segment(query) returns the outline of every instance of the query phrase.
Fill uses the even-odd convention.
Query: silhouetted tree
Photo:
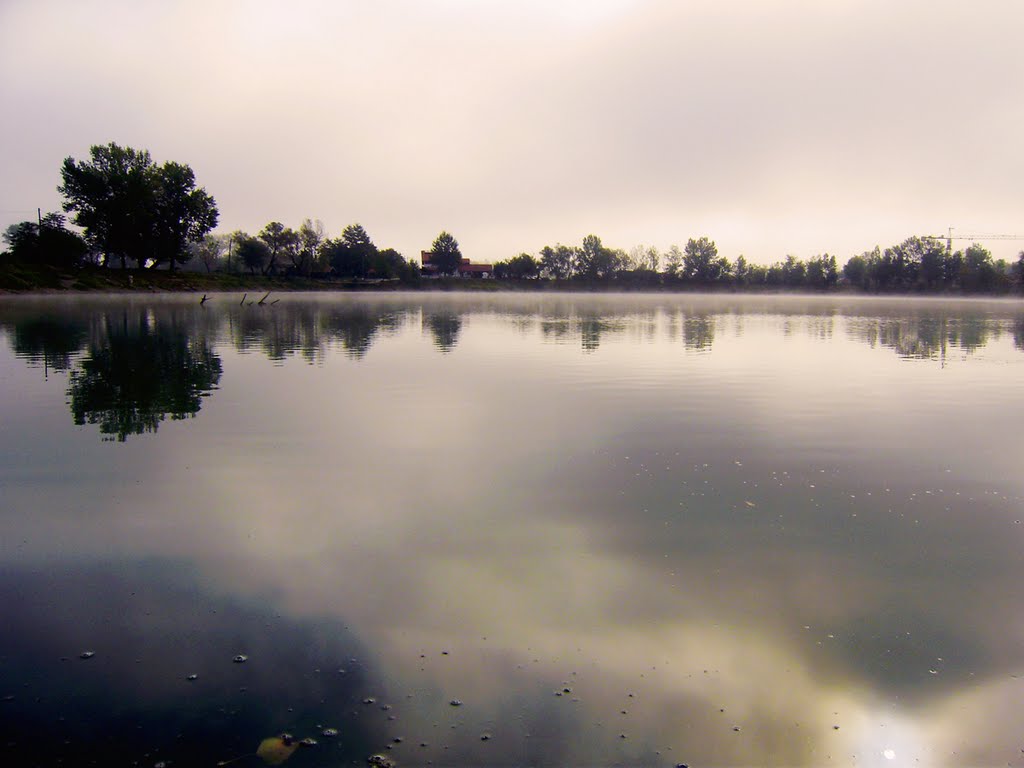
[[[293,268],[300,274],[307,275],[319,268],[320,248],[325,239],[323,224],[318,218],[315,222],[307,218],[302,223],[298,231],[299,239],[299,247],[292,261]]]
[[[194,256],[198,258],[208,273],[219,267],[221,255],[225,252],[228,247],[231,236],[227,235],[222,236],[207,234],[200,242],[191,244],[191,250]]]
[[[299,248],[299,235],[293,230],[276,221],[272,221],[261,230],[257,237],[268,247],[268,258],[261,270],[264,275],[276,274],[278,258],[289,256]]]
[[[218,213],[215,201],[205,190],[196,188],[194,173],[189,166],[173,162],[168,162],[152,171],[155,188],[154,196],[153,245],[151,256],[156,263],[168,263],[170,270],[174,271],[176,263],[185,261],[190,257],[189,244],[201,242],[204,236],[217,225]]]
[[[961,285],[965,291],[980,292],[991,290],[996,282],[997,274],[992,261],[991,253],[981,245],[974,243],[965,250],[963,257],[963,265],[961,271]]]
[[[591,280],[609,277],[614,274],[620,261],[620,254],[604,246],[598,236],[591,234],[583,238],[582,247],[575,251],[576,262],[574,270],[576,276]]]
[[[683,269],[684,261],[684,255],[681,249],[676,244],[672,244],[665,256],[665,270],[667,275],[674,278],[680,275]]]
[[[270,250],[264,241],[243,234],[240,238],[236,238],[236,257],[245,268],[249,269],[250,273],[255,274],[258,270],[262,273],[270,258]]]
[[[720,273],[720,265],[717,260],[718,251],[714,242],[703,236],[696,240],[692,239],[688,240],[683,253],[684,275],[687,279],[704,284],[708,284],[716,280]]]
[[[541,266],[539,262],[526,252],[512,258],[499,262],[494,265],[495,276],[499,278],[528,279],[539,277]]]
[[[460,250],[458,241],[448,231],[442,231],[433,242],[431,249],[431,261],[438,269],[441,274],[451,275],[456,273],[463,257]]]
[[[82,237],[66,228],[64,217],[56,212],[43,216],[41,222],[25,221],[8,227],[3,238],[8,246],[8,254],[14,260],[26,263],[43,264],[67,268],[81,266],[86,260],[89,253],[89,246]]]
[[[104,264],[112,258],[120,259],[122,269],[129,258],[143,266],[148,256],[151,243],[155,188],[152,182],[152,161],[149,153],[112,144],[90,147],[90,160],[77,162],[71,157],[66,158],[61,169],[62,184],[57,188],[64,198],[63,209],[74,213],[73,222],[84,230],[86,240],[104,255]]]
[[[61,169],[62,184],[57,188],[64,198],[64,211],[74,212],[74,223],[83,228],[86,240],[103,256],[106,265],[112,257],[119,259],[123,269],[130,258],[143,268],[149,261],[168,263],[172,270],[176,263],[188,257],[187,244],[198,241],[217,224],[216,201],[202,189],[196,189],[194,174],[187,165],[169,162],[159,167],[154,166],[149,153],[111,144],[91,147],[89,161],[76,162],[72,157],[66,158]]]
[[[569,278],[572,274],[573,265],[576,259],[576,250],[572,247],[558,244],[554,247],[546,246],[540,250],[540,264],[543,274],[549,278],[559,280]]]

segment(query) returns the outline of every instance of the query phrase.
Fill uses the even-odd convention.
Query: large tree
[[[261,273],[270,258],[270,248],[260,239],[242,234],[235,239],[236,247],[235,251],[236,257],[241,263],[246,268],[254,275],[258,269]]]
[[[302,222],[298,232],[300,244],[296,259],[292,260],[293,266],[300,274],[308,275],[317,268],[320,257],[320,250],[325,238],[323,224],[318,218],[315,222],[308,218]]]
[[[293,229],[284,226],[281,222],[273,221],[267,224],[258,234],[258,238],[268,247],[269,256],[262,270],[263,274],[269,275],[276,273],[278,258],[287,256],[289,257],[298,252],[300,245],[300,237]]]
[[[170,270],[174,271],[176,263],[186,261],[190,256],[189,245],[199,243],[217,224],[218,212],[214,198],[201,188],[196,188],[194,172],[189,166],[174,162],[168,162],[154,170],[154,248],[151,257],[157,263],[168,263]]]
[[[378,249],[363,226],[356,223],[347,226],[343,231],[341,237],[324,243],[322,250],[337,276],[347,278],[366,278],[377,260]]]
[[[540,262],[542,271],[547,277],[559,280],[567,278],[571,276],[574,263],[576,259],[576,249],[571,246],[559,244],[553,247],[546,246],[540,250]]]
[[[149,263],[168,263],[171,269],[189,257],[188,245],[199,241],[216,226],[218,215],[215,200],[203,188],[196,189],[194,173],[189,166],[174,162],[155,167],[148,151],[112,144],[91,146],[89,161],[76,161],[71,157],[66,158],[61,169],[62,184],[57,188],[64,198],[63,209],[74,214],[73,222],[84,230],[85,238],[102,256],[108,266],[111,259],[119,259],[123,269],[130,259],[142,267]]]
[[[448,231],[442,231],[433,242],[431,249],[431,263],[435,265],[441,274],[455,274],[462,260],[462,256],[458,241]]]
[[[617,269],[619,265],[624,259],[624,255],[604,246],[599,236],[591,234],[584,237],[581,248],[575,251],[576,262],[573,269],[577,277],[581,277],[593,279],[610,277]]]
[[[82,228],[88,242],[104,256],[104,263],[108,265],[111,259],[119,259],[123,269],[130,258],[142,266],[148,257],[151,244],[155,203],[155,186],[153,182],[152,161],[148,152],[111,144],[91,146],[89,161],[75,161],[71,156],[65,159],[61,170],[62,184],[57,188],[64,198],[63,207],[66,212],[73,213],[73,222]]]
[[[701,283],[710,283],[717,279],[721,271],[717,256],[718,256],[717,245],[708,238],[703,236],[695,240],[691,238],[686,243],[683,256],[683,268],[685,276],[689,279]]]

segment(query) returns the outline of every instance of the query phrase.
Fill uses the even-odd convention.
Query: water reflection
[[[1019,307],[1011,302],[938,302],[934,300],[807,299],[742,297],[599,297],[570,295],[540,297],[354,297],[341,301],[329,297],[292,299],[273,305],[236,304],[231,298],[218,300],[199,311],[166,301],[145,308],[135,307],[133,317],[100,316],[65,303],[61,311],[32,312],[32,302],[9,305],[0,317],[0,328],[7,329],[13,351],[28,363],[63,372],[72,368],[72,359],[88,345],[100,357],[112,346],[135,339],[144,355],[145,342],[178,344],[201,332],[200,346],[227,340],[236,351],[259,351],[278,363],[296,354],[311,363],[322,360],[328,347],[337,345],[352,359],[362,359],[380,338],[393,337],[410,323],[419,324],[441,354],[451,352],[459,343],[465,319],[475,315],[495,316],[523,334],[537,333],[550,342],[577,344],[582,351],[595,352],[606,339],[650,342],[678,339],[686,350],[711,352],[722,332],[741,338],[750,320],[775,322],[782,335],[830,340],[838,320],[850,339],[894,351],[902,358],[939,359],[954,351],[971,355],[1010,332],[1016,347],[1024,350],[1024,323]],[[196,384],[199,390],[216,384],[212,368],[205,383]]]
[[[0,724],[4,765],[210,765],[254,752],[261,739],[283,730],[319,739],[320,761],[360,762],[384,741],[389,727],[384,712],[361,705],[368,696],[388,700],[378,672],[369,666],[366,651],[341,624],[284,620],[270,604],[240,602],[212,595],[187,567],[171,562],[122,562],[106,566],[0,569],[5,596],[18,595],[18,609],[6,611],[6,629],[0,636],[5,702]],[[345,733],[344,743],[320,738],[326,723]],[[247,659],[244,665],[231,661],[241,654]]]
[[[202,399],[217,386],[221,375],[221,361],[213,352],[204,326],[187,322],[180,312],[154,313],[137,308],[101,314],[94,320],[84,356],[70,374],[68,394],[75,425],[96,424],[103,435],[124,442],[128,436],[154,432],[167,415],[176,420],[192,417],[199,411]]]
[[[78,748],[140,725],[117,759],[205,764],[253,750],[265,735],[338,727],[336,752],[296,753],[288,764],[360,763],[381,750],[401,764],[659,765],[986,764],[1015,761],[1024,632],[1013,620],[1024,607],[1019,424],[1021,310],[1011,302],[904,302],[686,297],[477,296],[287,296],[272,308],[182,299],[1,303],[0,318],[13,356],[0,357],[13,403],[2,412],[0,586],[5,604],[19,606],[12,634],[0,640],[0,678],[9,684],[10,740],[82,711],[97,713],[68,739]],[[223,371],[199,418],[121,451],[71,429],[61,394],[116,333],[137,338],[150,357],[182,360],[181,327],[190,350],[207,351]],[[44,321],[77,329],[52,349],[35,340],[55,333],[26,330]],[[325,679],[324,671],[353,657],[360,661],[356,680]],[[46,381],[23,362],[52,369],[62,359],[65,372]],[[224,662],[238,652],[250,656],[243,668]]]
[[[434,344],[440,352],[447,354],[457,345],[462,325],[461,313],[452,308],[442,308],[424,311],[423,318],[423,326],[431,334]]]
[[[37,366],[41,364],[46,368],[58,371],[68,371],[72,366],[72,359],[85,346],[88,336],[88,326],[74,317],[35,315],[18,322],[11,323],[11,344],[15,353],[31,365]]]

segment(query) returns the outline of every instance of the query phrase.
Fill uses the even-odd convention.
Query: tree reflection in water
[[[75,425],[96,424],[105,438],[122,442],[130,435],[154,432],[167,415],[176,420],[192,417],[200,410],[202,398],[218,385],[222,371],[220,359],[215,355],[206,338],[176,313],[158,315],[132,307],[121,312],[102,314],[89,341],[87,355],[70,375],[68,393]]]

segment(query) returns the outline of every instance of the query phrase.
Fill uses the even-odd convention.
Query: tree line
[[[3,237],[8,247],[3,256],[10,261],[74,269],[85,265],[175,269],[190,261],[209,271],[345,280],[418,282],[422,269],[393,248],[379,248],[359,223],[348,225],[337,238],[327,237],[322,221],[306,218],[297,230],[273,220],[254,235],[241,231],[214,235],[218,212],[215,199],[197,184],[191,167],[177,162],[154,163],[148,151],[110,144],[91,147],[88,160],[65,159],[60,170],[63,213],[53,213],[9,226]],[[977,243],[955,253],[937,238],[913,236],[897,245],[854,255],[840,269],[835,256],[827,253],[803,260],[791,255],[770,265],[750,264],[742,254],[733,261],[719,253],[715,242],[707,237],[690,238],[682,249],[673,244],[665,253],[652,246],[637,246],[629,251],[606,247],[599,236],[590,234],[577,246],[558,244],[542,248],[536,255],[523,253],[494,265],[494,278],[507,281],[647,288],[789,290],[829,291],[840,287],[871,292],[937,292],[1004,293],[1024,290],[1024,250],[1013,264],[993,258],[989,251]],[[438,275],[456,275],[463,256],[455,237],[442,231],[431,245],[431,268]],[[80,231],[70,230],[67,216]]]
[[[976,242],[963,251],[952,251],[938,238],[914,236],[883,250],[878,247],[850,258],[840,270],[835,256],[827,253],[803,260],[791,255],[770,265],[750,264],[742,254],[733,261],[719,254],[715,242],[706,237],[690,238],[683,249],[673,244],[664,254],[656,247],[637,246],[630,251],[605,247],[597,235],[587,235],[580,246],[555,245],[543,247],[536,256],[525,253],[495,264],[495,275],[498,279],[572,281],[599,283],[612,282],[624,286],[672,287],[826,291],[842,287],[871,292],[940,292],[1005,293],[1024,289],[1024,250],[1012,265],[1004,259],[994,260],[990,252]]]

